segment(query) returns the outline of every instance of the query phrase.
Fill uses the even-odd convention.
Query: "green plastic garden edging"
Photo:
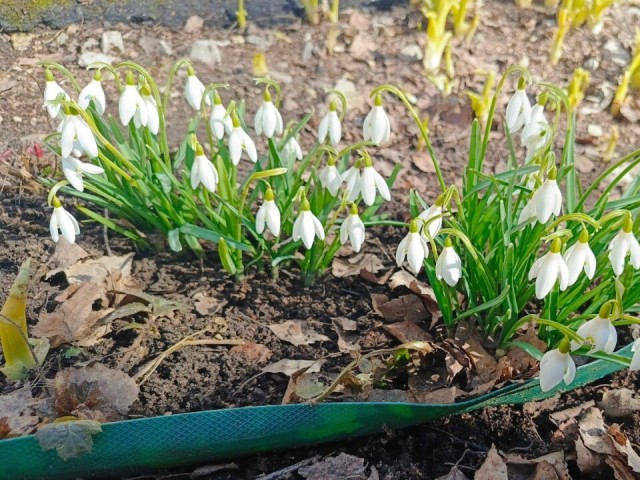
[[[180,414],[110,423],[102,426],[103,431],[93,437],[94,443],[92,452],[63,462],[54,451],[42,451],[34,435],[0,441],[0,480],[36,479],[60,479],[81,477],[109,477],[213,461],[287,448],[293,448],[370,434],[381,431],[385,427],[397,429],[455,414],[463,413],[490,406],[521,403],[540,400],[561,392],[580,387],[626,367],[608,361],[598,360],[577,369],[576,377],[570,386],[562,384],[550,392],[542,392],[537,379],[509,386],[474,399],[454,404],[439,405],[406,403],[326,403],[315,405],[304,404],[248,407]],[[630,345],[617,353],[630,357]]]

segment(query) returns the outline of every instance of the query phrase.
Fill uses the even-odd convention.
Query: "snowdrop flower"
[[[531,108],[530,118],[523,128],[521,140],[527,151],[525,161],[526,163],[533,157],[535,153],[547,143],[551,134],[550,127],[544,115],[544,109],[547,99],[547,95],[543,94],[538,101],[538,103]]]
[[[462,275],[461,259],[453,248],[452,243],[448,236],[445,241],[444,247],[436,262],[435,273],[438,280],[444,279],[447,284],[453,287],[457,284]]]
[[[611,308],[611,302],[606,302],[600,309],[599,314],[594,318],[583,323],[577,331],[577,335],[583,339],[587,343],[592,344],[591,352],[598,351],[603,351],[607,353],[612,353],[615,348],[617,341],[617,332],[610,320]],[[571,350],[579,349],[583,342],[571,341]]]
[[[564,291],[568,285],[569,274],[567,266],[560,252],[562,246],[562,242],[559,238],[555,238],[552,242],[549,252],[537,260],[533,265],[529,273],[528,277],[530,281],[536,279],[535,293],[538,299],[544,298],[552,289],[559,279],[560,285],[560,289]]]
[[[98,147],[94,136],[90,128],[81,116],[67,107],[64,110],[65,116],[61,128],[61,137],[60,142],[62,158],[69,157],[74,150],[74,142],[77,141],[84,153],[91,158],[98,157]]]
[[[631,371],[635,371],[640,370],[640,338],[635,340],[631,350],[634,352],[632,358],[631,362],[630,367],[629,367]]]
[[[331,195],[335,197],[337,195],[340,185],[342,184],[343,178],[335,165],[335,158],[331,155],[328,160],[327,166],[322,169],[319,173],[319,179],[323,188],[327,189]],[[357,174],[359,182],[359,173],[356,169],[352,176]]]
[[[374,169],[370,156],[365,151],[364,160],[365,166],[361,174],[360,187],[362,198],[366,205],[371,206],[375,202],[376,194],[376,190],[379,191],[381,197],[389,202],[391,198],[389,189],[383,177]]]
[[[289,169],[291,169],[296,159],[302,161],[303,155],[300,145],[294,136],[291,136],[287,141],[282,148],[281,155],[281,159],[284,165]]]
[[[352,248],[355,253],[359,252],[364,241],[365,237],[365,228],[363,223],[359,216],[356,204],[351,204],[350,213],[347,218],[342,224],[340,230],[340,241],[343,246],[348,240],[351,242]]]
[[[191,183],[191,187],[195,190],[201,183],[210,193],[215,193],[219,179],[217,171],[214,165],[205,155],[202,146],[198,143],[196,146],[194,162],[192,166],[190,179]]]
[[[293,226],[293,240],[297,241],[301,239],[306,248],[309,249],[313,246],[314,238],[317,236],[319,240],[325,240],[325,234],[322,225],[318,219],[310,210],[310,206],[308,201],[305,197],[302,202],[301,210]]]
[[[231,117],[227,112],[217,92],[214,96],[214,105],[211,112],[209,120],[212,132],[217,139],[220,140],[224,137],[225,132],[230,133],[233,128]]]
[[[268,89],[266,89],[264,95],[264,101],[256,113],[255,118],[255,130],[257,135],[264,133],[266,138],[272,138],[274,134],[281,135],[283,131],[283,123],[281,115],[277,108],[272,102],[270,93]]]
[[[336,110],[336,104],[333,100],[329,105],[329,110],[323,119],[321,120],[318,131],[318,142],[323,144],[328,134],[331,146],[335,146],[340,142],[342,133],[340,120]]]
[[[96,165],[89,163],[85,163],[72,156],[62,158],[62,166],[64,175],[71,185],[77,190],[81,192],[83,191],[83,174],[86,173],[95,175],[104,173],[104,169]]]
[[[529,123],[531,114],[531,106],[525,90],[525,81],[523,77],[520,77],[516,91],[509,101],[506,110],[506,120],[507,128],[510,134],[514,134],[521,128]]]
[[[382,106],[382,99],[379,94],[375,97],[374,106],[366,117],[363,126],[363,136],[365,141],[370,141],[377,145],[388,142],[390,135],[390,123],[387,115]]]
[[[258,234],[263,234],[266,225],[274,236],[278,237],[280,233],[280,229],[281,217],[280,212],[275,202],[275,197],[271,187],[268,187],[266,191],[263,204],[259,208],[256,215],[256,230]]]
[[[544,393],[554,388],[564,380],[565,384],[569,385],[575,378],[576,368],[575,364],[569,353],[570,349],[570,342],[565,338],[560,343],[559,347],[545,353],[540,363],[540,388]]]
[[[229,142],[228,146],[231,159],[233,164],[237,166],[242,155],[242,150],[245,150],[250,160],[255,163],[257,162],[257,153],[255,145],[253,141],[249,136],[242,128],[239,120],[234,113],[232,120],[232,124],[233,128],[229,138]]]
[[[199,111],[201,107],[203,94],[204,94],[205,87],[197,77],[195,71],[191,65],[189,65],[187,71],[188,74],[185,86],[185,97],[190,106],[195,110]],[[205,99],[206,106],[212,104],[208,95]]]
[[[59,103],[52,103],[57,99],[59,95],[62,95],[65,100],[69,100],[69,96],[67,94],[59,85],[55,80],[51,71],[48,68],[45,72],[45,77],[46,83],[44,93],[44,105],[46,108],[50,117],[54,118],[58,116],[60,112],[61,106]]]
[[[119,116],[123,126],[127,127],[133,118],[136,129],[142,126],[147,126],[148,120],[146,105],[136,87],[133,73],[129,71],[126,75],[125,80],[125,86],[121,94],[119,101]]]
[[[357,159],[354,165],[340,175],[340,183],[345,182],[345,188],[347,195],[347,202],[354,203],[361,191],[361,176],[360,172],[361,164],[361,160]]]
[[[158,107],[155,98],[151,95],[151,91],[149,85],[145,83],[140,91],[147,117],[147,127],[152,134],[157,135],[159,131],[159,118]],[[135,121],[135,115],[134,118]]]
[[[419,229],[418,222],[415,218],[411,223],[409,228],[409,232],[399,244],[396,254],[396,262],[399,267],[401,267],[406,257],[406,259],[412,272],[417,275],[421,268],[426,257],[428,257],[429,250],[427,244],[420,234]]]
[[[614,273],[618,276],[623,273],[625,263],[627,255],[630,254],[630,264],[636,269],[640,268],[640,246],[632,231],[633,226],[633,222],[630,216],[628,216],[621,230],[612,240],[609,245],[609,258],[611,262]]]
[[[106,107],[106,103],[105,94],[102,87],[101,80],[101,73],[98,69],[89,84],[83,88],[78,97],[78,104],[81,108],[86,110],[92,100],[93,100],[97,114],[101,116],[103,115]]]
[[[53,209],[53,213],[50,220],[50,231],[53,242],[58,242],[59,238],[59,230],[61,231],[64,238],[71,244],[75,243],[75,238],[80,232],[78,223],[72,215],[63,208],[58,198],[54,196],[52,203]]]
[[[552,214],[558,217],[562,207],[562,194],[558,186],[556,178],[556,169],[554,166],[549,173],[548,177],[538,189],[533,194],[521,212],[519,219],[519,223],[523,223],[531,218],[536,217],[540,223],[545,224],[550,218]]]
[[[423,223],[421,230],[421,234],[426,241],[428,239],[425,233],[425,225],[430,238],[435,238],[442,226],[442,216],[444,199],[443,195],[439,195],[432,206],[423,211],[418,217]]]
[[[583,229],[577,242],[568,249],[566,251],[563,256],[569,272],[569,277],[568,286],[573,285],[577,280],[579,275],[583,270],[588,278],[592,279],[594,275],[596,267],[596,258],[588,243],[589,237],[587,230]]]

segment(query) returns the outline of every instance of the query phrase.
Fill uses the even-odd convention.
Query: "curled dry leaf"
[[[20,436],[29,434],[37,424],[40,418],[34,413],[38,402],[33,399],[30,386],[26,386],[17,390],[0,396],[0,418],[4,434],[3,438],[11,436]]]
[[[76,263],[63,270],[69,284],[94,282],[97,283],[106,283],[106,290],[111,290],[132,289],[137,288],[137,284],[131,276],[132,263],[134,254],[133,253],[123,256],[105,256],[95,259],[90,259]]]
[[[266,363],[272,357],[272,351],[264,345],[251,342],[246,342],[246,343],[232,347],[230,353],[242,356],[250,362],[260,364]]]
[[[435,294],[432,288],[423,282],[418,280],[408,272],[403,270],[399,270],[392,275],[389,284],[392,290],[402,287],[408,288],[412,292],[420,297],[426,309],[432,315],[432,327],[442,315],[438,304],[435,298]]]
[[[339,278],[358,275],[364,270],[372,274],[375,274],[384,269],[384,265],[380,258],[370,253],[360,253],[355,256],[345,259],[346,258],[335,257],[332,264],[332,274]]]
[[[373,309],[386,321],[391,322],[403,321],[406,320],[414,322],[419,322],[429,317],[427,312],[420,298],[415,295],[404,295],[396,299],[390,300],[386,295],[380,294],[372,294]]]
[[[205,292],[196,292],[193,296],[195,310],[202,316],[214,315],[220,312],[227,303],[227,301],[221,294],[217,293],[210,295]]]
[[[283,359],[275,363],[269,365],[262,368],[262,372],[266,373],[283,374],[291,377],[293,374],[302,370],[310,373],[319,372],[324,361],[325,360],[305,360]]]
[[[79,456],[92,451],[93,443],[92,436],[102,431],[99,422],[88,420],[81,420],[72,419],[44,425],[39,428],[35,436],[44,451],[55,449],[60,458],[65,461]]]
[[[305,345],[309,345],[318,342],[327,341],[331,340],[328,337],[315,331],[308,321],[295,320],[291,320],[278,324],[274,324],[268,325],[268,328],[281,340],[292,344],[296,346]]]
[[[605,416],[612,418],[619,418],[628,417],[639,411],[640,411],[640,399],[635,396],[632,390],[625,388],[617,388],[612,390],[608,390],[604,392],[602,400],[598,405],[604,412]]]
[[[47,263],[48,266],[54,268],[45,275],[45,280],[46,280],[70,267],[75,264],[80,260],[89,256],[89,254],[81,247],[77,243],[71,244],[62,236],[56,244],[55,251],[49,259]]]
[[[539,457],[531,459],[525,457],[517,454],[506,454],[504,458],[507,464],[510,479],[545,480],[571,480],[565,455],[563,451],[558,451]]]
[[[469,479],[457,466],[453,466],[450,472],[446,474],[435,479],[436,480],[469,480]]]
[[[352,352],[359,351],[360,347],[357,342],[358,340],[358,335],[353,332],[357,332],[357,323],[353,320],[343,317],[332,318],[332,324],[338,336],[338,347],[341,352]]]
[[[324,460],[298,469],[298,474],[307,480],[342,480],[346,479],[353,480],[378,480],[379,476],[375,468],[371,466],[369,474],[365,473],[367,471],[367,467],[363,458],[357,457],[341,452],[338,456],[325,458]]]
[[[492,445],[485,460],[482,465],[477,471],[474,477],[474,480],[508,480],[508,470],[506,464],[499,454],[494,444]]]
[[[413,321],[405,320],[405,321],[393,323],[388,325],[383,325],[383,329],[395,338],[402,343],[407,343],[415,341],[422,341],[429,342],[433,341],[432,336],[415,323]]]

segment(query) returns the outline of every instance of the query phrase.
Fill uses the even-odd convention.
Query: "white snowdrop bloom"
[[[319,179],[323,188],[327,189],[332,196],[336,196],[343,180],[344,179],[335,165],[335,158],[329,156],[328,164],[319,173]],[[359,171],[355,173],[359,176]]]
[[[96,175],[104,173],[104,169],[94,164],[83,162],[72,156],[62,158],[62,165],[64,176],[75,189],[81,192],[83,191],[84,187],[83,175],[86,173]]]
[[[364,158],[365,166],[362,172],[360,182],[360,191],[363,200],[366,205],[371,206],[375,202],[376,196],[376,189],[380,194],[380,196],[385,200],[389,202],[391,198],[389,189],[384,179],[374,168],[368,154]]]
[[[229,137],[228,147],[230,156],[233,164],[237,166],[242,155],[242,151],[245,150],[250,160],[255,163],[257,162],[257,151],[254,143],[247,133],[243,130],[237,117],[234,115],[232,120],[233,124],[232,132]]]
[[[635,236],[632,231],[633,223],[631,217],[628,217],[619,233],[613,238],[609,245],[609,258],[611,262],[614,273],[619,277],[623,272],[627,255],[630,255],[630,262],[634,269],[640,268],[640,246]]]
[[[79,225],[75,218],[61,206],[61,204],[57,197],[54,197],[52,202],[53,212],[50,221],[50,233],[53,241],[58,243],[59,237],[59,231],[62,232],[63,237],[71,244],[75,243],[76,236],[80,233]]]
[[[563,256],[569,272],[569,276],[568,287],[577,282],[580,272],[584,271],[588,279],[592,279],[595,273],[596,265],[596,258],[588,243],[589,237],[587,230],[583,229],[577,242],[565,251]]]
[[[510,134],[514,134],[524,126],[529,123],[532,109],[527,95],[525,89],[525,82],[523,77],[521,77],[518,83],[518,87],[516,91],[509,101],[506,108],[506,120],[507,128]]]
[[[135,84],[133,72],[127,72],[125,80],[125,86],[120,96],[119,103],[119,117],[124,127],[128,126],[132,119],[137,129],[141,126],[147,126],[148,120],[146,106]]]
[[[419,232],[418,220],[414,219],[410,225],[409,232],[400,243],[396,252],[396,262],[399,267],[401,267],[406,257],[406,259],[412,272],[416,275],[418,274],[423,264],[425,258],[427,258],[429,253],[428,247],[424,239]]]
[[[352,248],[355,253],[359,253],[365,238],[365,227],[359,216],[357,206],[353,203],[350,208],[350,213],[348,216],[343,222],[340,229],[340,241],[343,246],[348,240],[351,242]]]
[[[543,392],[549,391],[558,385],[564,380],[565,384],[569,385],[574,380],[576,371],[575,363],[569,354],[570,348],[570,344],[567,339],[563,339],[558,348],[546,352],[540,362],[540,387]]]
[[[45,80],[46,82],[44,92],[44,104],[50,117],[55,118],[59,115],[61,108],[60,104],[53,103],[53,101],[57,100],[60,94],[66,100],[70,99],[66,92],[65,92],[55,80],[51,71],[48,68],[45,72]]]
[[[569,275],[568,268],[560,252],[562,246],[562,242],[559,238],[555,238],[552,242],[550,250],[533,264],[529,273],[528,277],[530,281],[536,278],[535,294],[538,299],[544,298],[553,288],[557,281],[559,281],[562,292],[567,288]]]
[[[347,193],[347,202],[352,203],[356,200],[361,192],[361,183],[360,164],[360,160],[357,160],[354,166],[351,167],[341,174],[341,183],[345,181],[345,189]]]
[[[377,95],[374,102],[374,106],[366,117],[363,126],[363,136],[365,141],[370,141],[377,145],[379,145],[388,141],[390,137],[390,122],[388,117],[382,106],[382,99],[380,95]]]
[[[266,192],[263,203],[259,208],[256,215],[256,230],[258,234],[262,234],[265,229],[265,225],[270,230],[274,237],[278,237],[280,233],[281,219],[281,214],[275,202],[275,197],[272,190],[269,186]]]
[[[193,163],[190,176],[191,186],[194,190],[201,184],[210,192],[215,193],[219,179],[219,177],[216,169],[212,162],[205,156],[202,146],[198,143],[196,146],[194,162]]]
[[[292,237],[295,242],[301,239],[306,248],[309,249],[313,246],[314,238],[317,236],[319,240],[325,240],[325,235],[322,224],[314,214],[310,210],[310,206],[308,200],[305,198],[302,203],[301,210],[293,226],[293,233]]]
[[[435,273],[438,280],[444,279],[445,282],[452,287],[456,285],[462,275],[461,259],[456,252],[449,237],[447,237],[445,241],[445,245],[436,262]]]
[[[299,144],[295,137],[296,136],[291,136],[287,141],[282,148],[281,155],[281,160],[284,166],[291,170],[296,159],[301,161],[303,157],[303,153]]]
[[[318,130],[318,142],[323,144],[328,135],[331,146],[336,146],[340,141],[342,132],[340,120],[336,110],[336,104],[332,101],[329,105],[329,110],[325,116],[321,121]]]
[[[152,134],[157,135],[159,131],[159,127],[160,123],[159,115],[157,103],[155,99],[151,94],[150,88],[146,83],[141,90],[141,96],[145,109],[147,117],[147,127]]]
[[[549,176],[537,190],[533,194],[521,212],[519,218],[519,224],[531,218],[536,217],[539,222],[544,224],[550,219],[552,214],[556,216],[560,215],[562,204],[562,194],[558,186],[556,178],[556,170],[555,167],[550,171]]]
[[[91,81],[83,88],[78,97],[78,104],[81,108],[86,110],[90,104],[91,101],[93,100],[97,114],[101,116],[104,114],[106,107],[106,100],[104,91],[102,87],[100,70],[98,70]]]
[[[612,353],[617,343],[617,332],[610,320],[611,308],[611,302],[606,302],[601,308],[599,314],[594,318],[583,323],[577,331],[577,335],[583,339],[584,341],[592,346],[591,352],[598,351],[603,351],[607,353]],[[582,342],[571,341],[571,349],[575,350],[582,346]]]
[[[525,163],[529,161],[535,154],[539,150],[547,143],[551,135],[551,129],[544,115],[544,106],[546,102],[546,95],[543,94],[537,104],[532,107],[529,120],[524,126],[521,137],[521,141],[526,150]]]
[[[629,367],[631,371],[635,371],[640,370],[640,338],[635,340],[633,344],[632,349],[633,354],[631,362],[630,367]]]
[[[61,154],[63,158],[68,157],[76,150],[77,142],[83,151],[88,157],[93,158],[98,157],[98,147],[94,136],[90,128],[81,116],[71,112],[68,108],[65,108],[65,115],[61,129],[61,136],[60,140]],[[74,152],[80,156],[81,152]]]
[[[187,71],[187,77],[184,94],[187,101],[194,110],[199,111],[201,107],[203,94],[204,94],[205,88],[204,84],[198,79],[192,66],[189,65]],[[206,105],[211,105],[211,101],[208,95],[205,99]]]
[[[442,195],[440,195],[434,204],[419,214],[418,219],[424,223],[421,227],[421,233],[426,240],[428,239],[424,230],[426,225],[426,230],[431,238],[435,238],[439,232],[442,226],[442,215],[443,211],[442,206],[444,199]]]
[[[217,139],[221,141],[225,134],[225,133],[230,134],[233,128],[231,117],[227,112],[222,103],[221,99],[216,92],[214,99],[214,103],[209,120],[212,132]]]
[[[256,113],[254,126],[257,135],[264,133],[266,138],[272,138],[274,134],[281,135],[283,131],[283,121],[280,113],[277,108],[272,102],[269,90],[267,88],[264,95],[264,101]]]

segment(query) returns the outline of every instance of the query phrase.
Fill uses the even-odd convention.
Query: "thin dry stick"
[[[208,327],[185,337],[167,349],[150,362],[132,378],[141,385],[147,381],[153,373],[165,359],[167,357],[173,353],[187,346],[200,345],[223,345],[227,346],[232,345],[241,345],[245,343],[245,341],[241,339],[233,340],[218,340],[214,339],[194,340],[194,338],[205,333],[211,332],[211,329]]]

